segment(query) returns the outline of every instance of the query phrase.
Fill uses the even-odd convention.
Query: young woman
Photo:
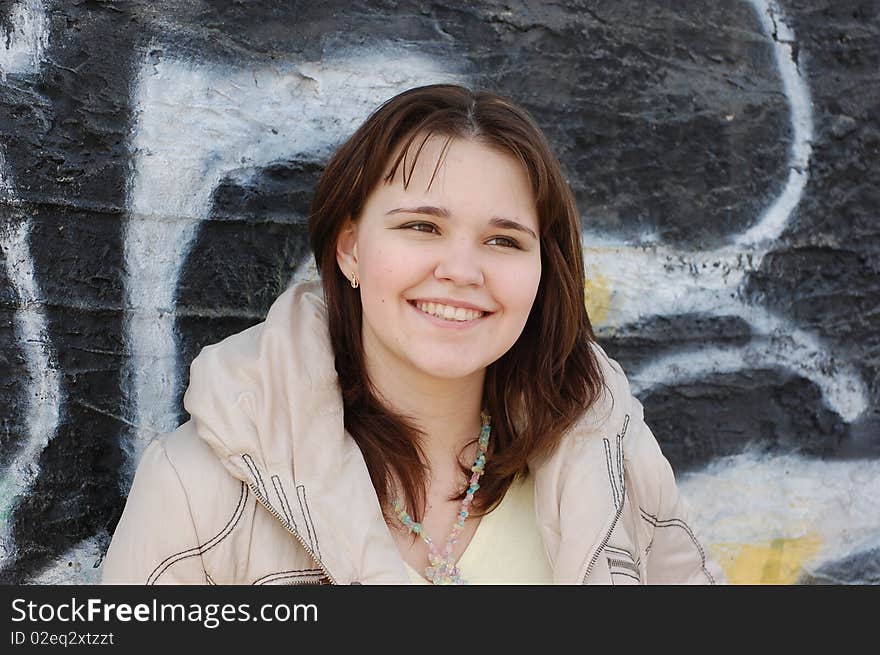
[[[580,217],[559,165],[541,132],[526,112],[504,98],[448,84],[410,89],[382,105],[332,157],[316,189],[310,220],[311,243],[322,282],[296,284],[277,298],[264,322],[204,349],[194,361],[184,403],[192,419],[147,447],[103,566],[104,583],[298,584],[444,583],[719,583],[724,575],[695,536],[671,471],[619,366],[596,344],[584,304]]]

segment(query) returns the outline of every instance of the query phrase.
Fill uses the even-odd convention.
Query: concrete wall
[[[313,277],[304,222],[311,190],[329,153],[379,102],[410,86],[446,80],[485,87],[510,95],[532,111],[558,151],[580,204],[588,279],[584,295],[602,344],[624,367],[696,513],[698,526],[734,583],[880,582],[880,219],[880,124],[880,9],[876,3],[832,0],[544,3],[537,0],[433,3],[148,1],[85,3],[13,0],[0,5],[0,581],[17,583],[95,582],[140,452],[151,438],[185,420],[181,402],[191,360],[201,347],[257,322],[292,279]]]

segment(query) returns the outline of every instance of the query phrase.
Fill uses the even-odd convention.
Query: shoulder
[[[619,363],[614,359],[596,342],[591,342],[591,347],[597,362],[601,380],[599,395],[590,406],[586,408],[576,424],[578,429],[607,434],[611,430],[620,430],[626,435],[629,431],[629,424],[643,419],[643,409],[640,402],[632,395],[628,378]]]
[[[645,419],[643,404],[632,394],[627,377],[620,365],[596,345],[597,356],[602,367],[608,393],[614,400],[603,399],[597,411],[598,416],[606,413],[609,417],[599,430],[605,435],[615,435],[623,462],[632,498],[642,513],[650,517],[656,517],[669,511],[680,504],[680,496],[672,467],[662,451],[661,447]]]
[[[225,497],[236,497],[241,494],[243,482],[232,476],[216,453],[198,434],[192,420],[186,422],[173,431],[162,435],[153,440],[148,448],[153,454],[144,453],[144,459],[164,457],[164,465],[174,474],[187,497],[191,510],[216,505],[217,499]]]
[[[208,444],[198,435],[193,421],[190,419],[171,432],[160,435],[151,442],[151,446],[160,450],[164,453],[172,464],[189,470],[196,469],[208,469],[223,468],[217,456]]]
[[[216,533],[217,527],[228,523],[230,515],[241,519],[249,496],[246,484],[232,476],[226,469],[210,446],[200,438],[191,420],[172,431],[154,438],[142,453],[126,505],[142,520],[156,526],[164,523],[166,530],[184,534],[194,533],[199,538]]]
[[[581,426],[606,436],[620,436],[623,456],[627,463],[639,469],[645,474],[651,469],[663,468],[668,465],[657,441],[645,421],[644,408],[641,402],[633,395],[628,377],[618,362],[614,359],[595,341],[591,345],[596,356],[603,379],[603,389],[595,403],[584,413],[579,422]]]
[[[643,405],[632,393],[628,379],[621,366],[598,345],[593,345],[604,379],[604,393],[582,419],[594,433],[588,435],[596,441],[607,440],[609,448],[605,452],[616,452],[622,460],[624,494],[635,515],[639,543],[643,544],[644,556],[650,551],[648,572],[651,583],[714,583],[725,580],[723,572],[697,538],[689,506],[677,487],[674,472],[645,418]],[[612,459],[607,464],[612,469],[618,465]]]
[[[601,377],[598,395],[590,405],[585,408],[554,449],[546,458],[535,458],[532,462],[533,468],[540,467],[563,475],[570,466],[577,466],[580,470],[589,465],[605,470],[608,456],[614,466],[625,463],[628,473],[634,473],[645,482],[657,479],[657,474],[666,463],[656,441],[645,424],[643,406],[632,393],[627,375],[618,362],[614,359],[596,342],[590,342]]]
[[[619,363],[609,355],[601,345],[594,341],[590,345],[596,359],[602,379],[603,391],[592,408],[600,417],[602,412],[628,411],[632,399],[632,395],[628,378]]]
[[[148,584],[171,583],[202,584],[207,579],[202,556],[207,542],[205,535],[216,533],[216,525],[221,518],[221,508],[229,505],[233,497],[235,483],[228,474],[221,473],[222,466],[206,448],[187,423],[171,433],[160,436],[151,441],[142,453],[124,508],[103,562],[102,582],[106,584]]]

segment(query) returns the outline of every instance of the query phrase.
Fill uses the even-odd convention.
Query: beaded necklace
[[[484,411],[481,412],[482,425],[474,464],[471,468],[472,474],[466,495],[462,502],[456,521],[449,534],[443,553],[441,554],[429,536],[425,534],[421,524],[412,520],[397,497],[391,504],[402,524],[412,533],[419,535],[428,546],[429,551],[428,555],[429,563],[425,570],[425,577],[435,584],[468,584],[462,578],[459,569],[453,564],[452,551],[464,526],[475,493],[479,486],[478,481],[484,470],[486,453],[490,432],[490,416]]]

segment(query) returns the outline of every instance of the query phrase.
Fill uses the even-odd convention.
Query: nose
[[[472,246],[462,239],[456,243],[451,243],[441,251],[434,273],[435,277],[451,281],[458,286],[480,286],[484,284],[483,266],[480,258]]]

